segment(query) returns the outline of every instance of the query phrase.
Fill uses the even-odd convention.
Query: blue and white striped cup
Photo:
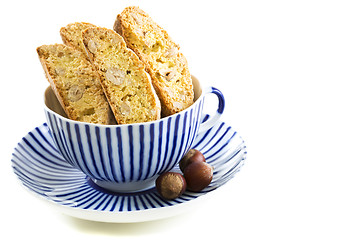
[[[195,99],[194,105],[176,114],[151,122],[120,125],[103,125],[74,121],[67,118],[50,87],[45,91],[45,112],[48,125],[57,148],[67,162],[84,173],[97,185],[112,191],[122,192],[139,191],[153,186],[158,175],[172,169],[187,152],[191,147],[199,131],[204,131],[212,127],[220,117],[224,110],[225,101],[222,93],[217,89],[213,87],[206,88],[202,90],[199,81],[193,76]],[[204,97],[210,93],[215,94],[219,99],[216,113],[205,122],[201,123],[201,116],[203,111]]]

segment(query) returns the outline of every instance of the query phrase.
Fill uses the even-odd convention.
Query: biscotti
[[[151,19],[148,14],[137,7],[126,7],[122,13],[118,15],[114,25],[114,30],[120,34],[124,39],[128,47],[134,51],[145,64],[147,72],[150,74],[153,85],[161,102],[162,112],[162,116],[167,116],[178,112],[190,106],[193,102],[194,95],[191,76],[188,67],[187,61],[182,53],[179,52],[179,47],[176,43],[172,41],[167,32]]]
[[[96,27],[96,25],[90,23],[82,22],[74,22],[76,23],[71,23],[66,26],[61,28],[60,31],[60,35],[64,43],[65,44],[74,48],[82,52],[86,55],[87,53],[84,47],[84,46],[82,38],[82,32],[88,28],[91,27]]]
[[[99,80],[99,76],[91,64],[80,51],[62,44],[55,44],[51,45],[44,45],[37,48],[37,51],[39,58],[52,89],[57,97],[65,112],[70,119],[85,122],[103,124],[111,124],[113,116],[111,110],[104,94]]]
[[[101,83],[118,124],[122,124],[151,121],[159,119],[161,108],[159,100],[151,84],[151,80],[146,71],[144,65],[135,53],[126,47],[126,45],[122,37],[112,30],[104,28],[97,27],[86,29],[83,33],[83,41],[91,61],[99,73]]]

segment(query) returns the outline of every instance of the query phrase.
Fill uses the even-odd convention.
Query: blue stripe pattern
[[[240,169],[247,155],[245,143],[237,132],[223,122],[219,122],[212,128],[196,137],[192,147],[196,148],[204,153],[208,163],[214,167],[214,173],[213,180],[209,186],[202,191],[197,193],[188,191],[175,200],[163,200],[154,188],[142,192],[130,193],[114,193],[97,186],[82,172],[75,168],[65,160],[55,146],[56,139],[53,139],[46,123],[29,132],[18,144],[14,151],[12,158],[12,165],[14,172],[24,186],[32,192],[60,205],[81,209],[90,209],[105,212],[126,212],[175,206],[190,201],[208,193],[223,185],[233,177]],[[137,178],[141,179],[153,175],[157,168],[167,169],[174,164],[169,161],[165,165],[158,162],[159,155],[154,150],[154,156],[145,156],[140,164],[146,165],[155,162],[154,169],[143,171],[139,174],[131,171],[127,172],[111,173],[111,166],[115,167],[130,164],[120,161],[109,163],[94,161],[94,159],[103,158],[115,155],[121,155],[130,150],[124,145],[122,140],[118,146],[101,143],[102,151],[94,150],[89,157],[91,163],[86,167],[91,171],[96,170],[97,175],[104,173],[118,181],[124,181],[123,177]],[[157,130],[149,127],[150,135],[160,139],[166,143],[170,138],[172,142],[178,141],[172,136],[168,136],[167,130],[162,132],[163,136],[157,136]],[[90,128],[80,128],[67,129],[58,136],[60,137],[66,134],[83,134],[88,137]],[[123,132],[114,132],[94,130],[107,139],[125,137]],[[171,154],[179,156],[181,151],[188,150],[183,146],[177,146],[167,149]],[[71,143],[67,146],[61,146],[65,149],[74,148],[84,148],[84,141],[77,143]],[[97,145],[95,139],[90,139],[85,147]],[[136,129],[137,134],[141,136],[145,129]],[[161,143],[154,143],[156,149],[161,148]],[[189,126],[189,122],[183,121],[182,126]],[[132,137],[135,137],[135,128],[132,128]],[[177,164],[172,171],[179,171]],[[180,138],[192,138],[181,134]],[[167,126],[177,125],[167,122]],[[140,150],[146,146],[141,146],[136,151]],[[85,154],[80,151],[80,155]],[[79,162],[79,167],[83,164]]]
[[[93,179],[118,183],[139,182],[148,179],[171,169],[176,165],[178,160],[187,152],[195,139],[197,133],[201,122],[201,114],[203,107],[204,100],[202,97],[188,110],[157,121],[143,124],[108,126],[102,126],[80,122],[66,120],[55,113],[51,111],[46,111],[47,122],[52,133],[55,145],[67,162],[74,167],[80,170]]]

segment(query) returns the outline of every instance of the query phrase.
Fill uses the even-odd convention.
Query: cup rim
[[[51,85],[47,86],[44,92],[43,101],[44,110],[51,113],[62,120],[75,124],[86,125],[102,127],[113,128],[144,125],[148,125],[159,122],[164,121],[166,121],[168,118],[176,116],[186,111],[188,111],[195,107],[196,103],[200,101],[204,95],[204,89],[199,81],[195,76],[191,75],[192,81],[196,81],[200,91],[201,92],[197,99],[194,101],[192,105],[185,109],[179,112],[169,116],[163,117],[159,118],[161,119],[145,122],[133,123],[119,124],[115,124],[111,125],[107,124],[92,123],[73,120],[69,118],[62,116],[58,113],[48,107],[45,100],[46,100],[46,93],[49,88],[51,88]]]

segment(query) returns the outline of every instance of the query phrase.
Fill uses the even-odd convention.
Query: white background
[[[359,95],[360,65],[360,8],[356,1],[322,1],[318,0],[286,1],[230,1],[226,0],[216,1],[74,1],[10,1],[2,2],[0,8],[1,40],[1,119],[0,167],[1,185],[1,239],[116,239],[129,237],[137,239],[175,239],[179,238],[204,239],[300,239],[360,239],[360,138]],[[246,141],[248,156],[246,163],[237,175],[198,208],[176,217],[152,222],[129,224],[115,224],[99,223],[75,219],[58,212],[26,191],[20,184],[11,168],[11,155],[15,146],[27,132],[46,121],[42,105],[44,89],[48,86],[35,50],[38,45],[60,42],[59,29],[69,23],[77,21],[87,21],[103,27],[112,28],[116,15],[129,5],[138,5],[152,16],[179,44],[189,63],[191,73],[199,78],[203,85],[211,85],[220,89],[226,97],[226,108],[222,119],[233,126]],[[214,106],[208,106],[209,112]]]

